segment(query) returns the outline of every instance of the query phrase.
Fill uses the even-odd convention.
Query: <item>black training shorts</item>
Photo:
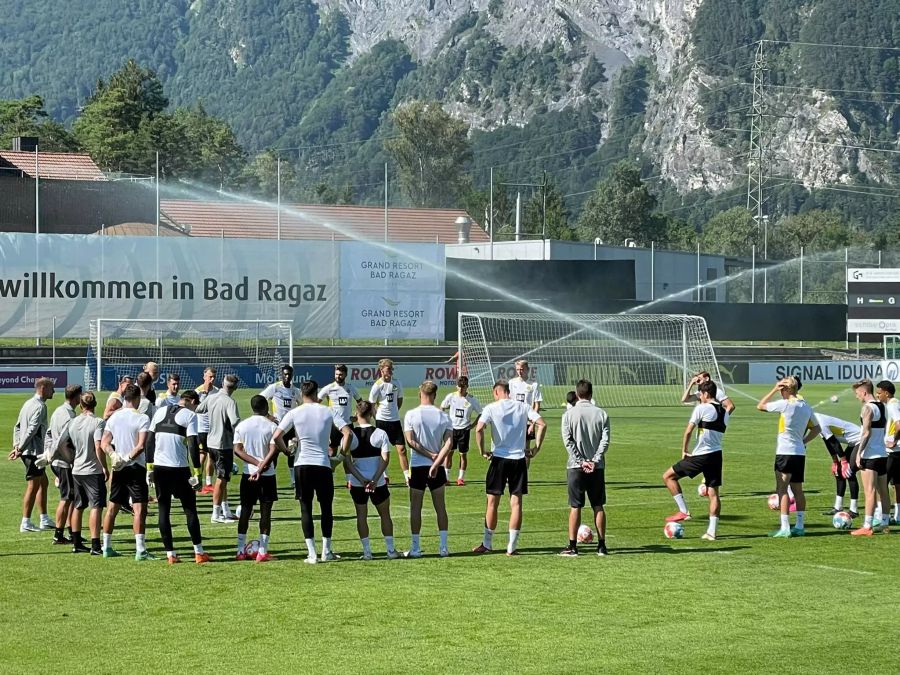
[[[722,451],[692,456],[683,459],[673,465],[672,469],[677,476],[693,478],[702,472],[707,487],[717,488],[722,485]]]
[[[511,495],[523,495],[528,493],[528,475],[527,462],[525,458],[517,459],[510,459],[492,456],[490,462],[486,477],[486,485],[485,490],[487,494],[496,495],[502,495],[507,487]]]
[[[596,469],[590,473],[585,473],[581,468],[569,468],[567,472],[568,498],[569,506],[573,508],[583,508],[586,502],[585,497],[587,496],[593,508],[601,508],[605,504],[606,498],[604,469]]]
[[[804,482],[805,474],[805,456],[799,455],[776,455],[774,466],[775,473],[776,472],[790,475],[789,483],[800,483]]]

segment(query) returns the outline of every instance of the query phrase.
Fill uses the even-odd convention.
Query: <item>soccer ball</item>
[[[259,551],[260,545],[259,540],[255,539],[246,543],[243,551],[245,555],[252,557],[256,557]]]
[[[833,516],[833,525],[835,529],[842,530],[849,530],[852,526],[852,517],[846,511],[841,511]]]
[[[239,471],[239,467],[237,463],[233,461],[232,470],[232,475],[237,475]]]
[[[768,498],[768,507],[772,510],[780,510],[780,500],[778,494],[771,494]]]
[[[679,539],[683,538],[684,532],[684,528],[682,524],[678,522],[669,522],[664,527],[664,534],[667,539]]]
[[[592,530],[589,526],[582,524],[579,528],[577,532],[577,539],[578,543],[587,544],[592,542],[594,538],[594,534]]]
[[[838,403],[839,399],[840,398],[836,395],[832,395],[830,398],[831,402],[834,403]]]
[[[704,483],[700,483],[697,488],[697,492],[700,497],[707,497],[708,495],[708,489],[706,484]]]

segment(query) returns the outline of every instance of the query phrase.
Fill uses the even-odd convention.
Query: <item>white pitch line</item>
[[[849,573],[861,575],[872,576],[876,575],[876,573],[867,571],[858,570],[843,568],[829,566],[823,565],[811,565],[813,568],[831,571],[845,573]]]

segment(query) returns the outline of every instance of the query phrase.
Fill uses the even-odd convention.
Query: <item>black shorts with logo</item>
[[[790,483],[800,483],[804,482],[805,474],[805,456],[799,455],[776,455],[774,466],[774,470],[779,473],[790,474]]]
[[[251,509],[258,503],[272,503],[278,500],[276,477],[275,475],[262,475],[256,480],[250,480],[250,475],[245,473],[241,476],[240,487],[240,503],[243,511]]]
[[[376,420],[376,428],[384,431],[388,437],[390,443],[395,446],[405,445],[405,440],[402,425],[400,421],[388,421]]]
[[[568,496],[569,506],[573,508],[583,508],[585,504],[585,496],[589,499],[592,507],[597,509],[604,506],[606,498],[604,469],[596,469],[590,473],[586,473],[579,468],[569,468],[567,472]]]
[[[56,477],[58,482],[58,487],[61,501],[73,501],[75,494],[75,487],[71,468],[65,467],[51,466],[51,469]]]
[[[335,449],[339,449],[343,438],[343,436],[340,430],[338,430],[336,426],[332,425],[332,428],[330,434],[329,447]]]
[[[20,456],[25,468],[25,479],[29,480],[46,476],[46,472],[45,468],[37,468],[36,463],[38,457],[33,455],[22,455]]]
[[[887,475],[887,468],[888,458],[884,457],[879,457],[877,458],[865,458],[861,459],[861,463],[862,469],[874,471],[878,476]]]
[[[190,484],[191,472],[188,467],[177,467],[155,466],[153,479],[156,490],[157,499],[161,501],[173,498],[196,502],[196,493]]]
[[[387,500],[391,494],[386,484],[375,488],[373,492],[366,492],[363,487],[355,486],[351,485],[350,490],[351,497],[354,503],[360,505],[365,505],[370,499],[373,505],[377,506]]]
[[[129,498],[132,503],[141,503],[146,504],[149,500],[149,491],[146,478],[146,468],[137,464],[132,464],[112,473],[109,501],[115,504],[129,506]]]
[[[446,472],[442,466],[438,469],[434,478],[429,476],[430,466],[419,466],[410,468],[409,488],[424,491],[426,488],[432,491],[439,489],[445,486],[447,482]]]
[[[465,454],[469,451],[470,443],[471,428],[464,429],[453,429],[452,434],[452,449],[458,450],[461,454]]]
[[[486,477],[486,485],[485,490],[487,494],[496,495],[502,495],[507,487],[511,495],[523,495],[528,493],[528,472],[526,458],[510,459],[492,456],[490,462]]]
[[[208,452],[212,457],[214,462],[216,477],[225,482],[229,482],[231,479],[234,461],[233,449],[220,449],[208,448]]]
[[[107,488],[103,474],[91,474],[89,475],[74,475],[75,493],[74,504],[76,509],[83,510],[89,508],[104,508],[107,503]]]
[[[718,451],[711,453],[687,457],[675,463],[671,468],[677,476],[693,478],[699,474],[703,473],[705,483],[708,487],[717,488],[722,485],[722,452]]]
[[[900,485],[900,452],[893,452],[888,454],[887,465],[887,475],[889,484],[896,485]]]

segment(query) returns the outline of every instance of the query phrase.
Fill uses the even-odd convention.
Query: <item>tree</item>
[[[841,249],[852,244],[855,236],[850,226],[837,211],[812,210],[807,212],[782,219],[769,232],[769,258],[784,260],[799,257],[801,246],[805,253],[822,253]]]
[[[222,188],[234,184],[245,163],[245,154],[229,124],[208,114],[200,102],[190,108],[178,108],[172,116],[164,115],[157,116],[168,128],[168,146],[161,156],[165,161],[167,177],[188,176],[214,187]]]
[[[465,210],[481,223],[486,232],[490,232],[491,224],[491,206],[493,206],[493,234],[495,239],[508,239],[510,234],[514,232],[515,205],[509,194],[507,187],[503,185],[505,178],[500,172],[495,172],[493,184],[493,204],[491,204],[490,189],[480,190],[469,189],[463,197],[462,202]]]
[[[108,83],[100,80],[82,113],[73,126],[73,132],[77,140],[91,155],[95,162],[104,168],[117,171],[151,174],[155,167],[155,150],[153,140],[158,140],[165,132],[165,125],[153,124],[169,103],[163,93],[162,86],[154,71],[140,67],[130,58],[122,68],[111,76]]]
[[[547,186],[543,188],[537,188],[524,207],[523,230],[528,233],[537,235],[546,234],[546,238],[560,240],[574,240],[577,235],[569,223],[569,212],[561,193],[555,183],[543,176]],[[546,228],[544,219],[546,216]]]
[[[716,214],[703,226],[701,236],[701,247],[706,252],[729,256],[750,257],[752,253],[752,246],[757,245],[758,256],[760,238],[757,224],[749,210],[743,207],[735,207]]]
[[[248,190],[268,199],[276,198],[278,194],[279,176],[279,166],[278,157],[275,152],[269,150],[256,155],[244,168],[242,174],[242,182]],[[283,158],[280,163],[280,183],[282,200],[295,198],[298,190],[298,182],[294,166]]]
[[[629,162],[624,161],[616,164],[607,178],[599,182],[596,190],[586,202],[578,222],[579,237],[584,240],[592,240],[598,238],[608,245],[623,245],[627,239],[632,239],[640,246],[649,246],[651,241],[662,241],[665,235],[665,222],[652,216],[657,201],[640,179],[640,168]]]
[[[410,202],[418,206],[445,206],[454,204],[467,188],[469,182],[463,170],[472,158],[471,147],[467,136],[468,128],[464,122],[453,118],[435,101],[428,102],[416,100],[397,107],[391,116],[399,137],[385,141],[385,148],[399,165],[401,186]]]
[[[41,96],[33,95],[19,100],[0,100],[0,149],[11,149],[11,139],[18,136],[30,136],[39,138],[39,149],[47,151],[73,151],[77,149],[77,144],[71,134],[60,124],[50,119]]]

